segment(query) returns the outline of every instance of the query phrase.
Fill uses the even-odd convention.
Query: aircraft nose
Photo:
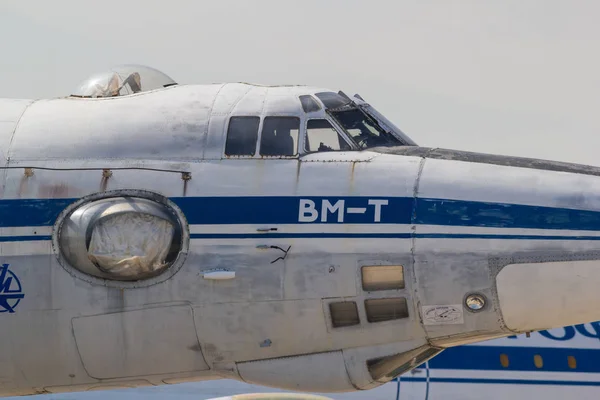
[[[499,271],[496,278],[497,296],[504,323],[510,330],[523,332],[547,329],[592,322],[600,319],[600,311],[596,308],[600,301],[600,255],[595,259],[581,260],[576,258],[557,260],[532,260],[528,262],[508,264]]]

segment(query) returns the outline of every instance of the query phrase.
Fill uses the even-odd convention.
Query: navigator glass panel
[[[260,118],[243,116],[244,117],[231,117],[228,128],[225,150],[225,154],[228,156],[252,156],[255,154]]]
[[[305,144],[305,151],[310,152],[336,151],[345,150],[350,150],[350,146],[332,126],[326,119],[314,119],[307,122],[307,128]]]
[[[299,97],[302,106],[305,113],[308,113],[317,111],[321,109],[321,107],[313,97],[309,95],[303,95]]]
[[[372,119],[357,108],[351,107],[345,107],[338,110],[330,110],[330,113],[335,119],[351,136],[354,141],[358,144],[360,148],[368,148],[380,146],[397,146],[402,145],[402,142],[390,133],[385,131]]]
[[[337,93],[331,92],[321,92],[314,95],[319,98],[326,108],[330,109],[333,108],[338,108],[352,103],[348,98],[344,97]]]
[[[261,135],[260,156],[293,156],[297,154],[297,147],[300,124],[300,119],[296,117],[266,117],[263,122],[263,126]]]
[[[140,65],[123,65],[112,68],[108,71],[93,75],[81,82],[72,94],[75,97],[85,97],[94,98],[126,96],[131,94],[149,91],[166,87],[176,85],[175,81],[162,72],[152,68]]]

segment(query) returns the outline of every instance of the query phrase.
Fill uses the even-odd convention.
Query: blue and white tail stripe
[[[600,349],[541,347],[478,345],[476,346],[463,346],[447,349],[428,362],[428,368],[430,376],[430,382],[437,383],[519,384],[600,386],[600,365],[598,361],[600,354]],[[404,382],[425,382],[423,370],[427,366],[423,364],[414,371],[401,376],[400,380]],[[507,362],[504,366],[501,362],[501,355]],[[539,360],[536,366],[535,356]],[[490,344],[495,344],[493,340]]]

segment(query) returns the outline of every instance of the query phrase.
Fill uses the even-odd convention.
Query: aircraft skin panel
[[[58,293],[70,293],[76,297],[79,298],[83,297],[81,295],[86,295],[83,293],[89,293],[88,289],[86,289],[81,293],[77,294],[77,292],[73,293],[75,288],[65,288],[62,290],[58,290]],[[195,286],[191,283],[188,283],[188,285],[189,289],[185,291],[185,286],[183,287],[177,287],[177,290],[174,290],[172,294],[178,293],[182,298],[188,291],[188,290],[192,290],[193,286]],[[93,298],[100,299],[104,297],[101,293],[106,291],[108,295],[111,291],[103,288],[99,288],[94,291],[97,291],[99,296],[101,297],[95,296],[91,298]],[[68,309],[69,305],[70,304],[66,301],[61,304],[61,303],[56,304],[56,300],[54,300],[54,303],[57,308],[62,309]],[[133,306],[136,304],[135,297],[137,296],[133,295],[132,296],[127,298],[127,303]],[[110,302],[106,305],[108,306],[108,310],[112,308],[113,307],[120,307],[120,303],[115,303],[115,305],[111,307]],[[150,298],[154,301],[158,300],[159,301],[167,301],[167,299],[167,298],[162,298],[164,299],[156,298],[154,299]],[[513,241],[503,240],[506,242],[508,242],[507,245],[514,243],[514,239]],[[7,260],[9,261],[13,264],[19,264],[19,262],[18,261],[14,262],[11,261],[13,260]],[[168,298],[170,301],[177,300],[176,296],[175,298],[171,297],[172,298]],[[330,239],[333,241],[337,241],[340,239],[333,238],[335,239]],[[93,301],[91,303],[98,304],[97,300]],[[235,238],[231,240],[234,241],[238,241],[240,240]],[[39,268],[40,263],[37,263],[38,267],[38,271],[40,271]],[[151,296],[151,291],[149,293],[145,296]],[[46,261],[44,264],[44,262],[40,265],[48,264]],[[39,221],[35,221],[36,224],[40,223]],[[182,281],[186,281],[188,279],[182,279]],[[90,310],[86,312],[92,312],[92,308]],[[30,218],[34,218],[33,214]],[[49,254],[50,250],[48,245]],[[198,239],[198,240],[202,241],[202,239]],[[147,298],[143,300],[147,300],[148,298],[146,297]],[[308,240],[312,240],[310,239],[305,239]],[[53,289],[57,289],[56,287]]]
[[[226,198],[216,199],[214,204],[222,203],[220,207],[211,206],[212,199],[207,197],[194,197],[196,186],[189,185],[187,195],[190,197],[180,197],[180,193],[175,193],[171,186],[171,193],[167,192],[163,194],[172,196],[172,198],[184,211],[190,224],[195,225],[202,225],[203,218],[213,218],[222,224],[216,225],[228,225],[231,230],[227,232],[218,234],[219,235],[227,235],[223,237],[216,236],[219,240],[218,244],[209,245],[203,242],[205,240],[210,240],[209,237],[203,236],[196,238],[192,237],[189,258],[193,259],[196,246],[201,246],[202,250],[201,253],[204,260],[209,262],[198,263],[211,266],[210,258],[211,246],[214,255],[223,255],[222,247],[229,247],[238,243],[238,250],[228,248],[225,253],[230,252],[233,256],[231,264],[234,264],[235,254],[239,254],[240,258],[249,252],[251,248],[256,248],[257,243],[261,243],[261,239],[251,239],[255,242],[246,243],[245,240],[249,238],[242,233],[243,237],[237,236],[241,234],[235,231],[236,226],[243,226],[247,223],[256,223],[260,221],[252,218],[263,218],[262,220],[266,222],[267,226],[279,226],[278,222],[284,222],[289,224],[298,218],[296,207],[281,207],[282,211],[290,209],[290,214],[273,214],[267,211],[272,209],[275,204],[285,205],[285,202],[289,200],[295,202],[299,201],[298,197],[275,198],[271,200],[267,196],[257,199],[256,205],[252,205],[251,199],[243,199],[235,198],[231,192],[231,205],[229,206],[224,202]],[[317,231],[305,231],[305,237],[276,237],[272,238],[278,240],[277,245],[283,246],[286,244],[294,246],[298,243],[303,241],[324,242],[324,239],[328,241],[325,245],[330,246],[329,251],[337,249],[341,254],[346,248],[346,252],[360,251],[369,258],[369,248],[373,253],[371,257],[375,256],[376,252],[381,251],[385,247],[390,245],[385,242],[395,240],[396,246],[401,246],[404,242],[408,253],[412,244],[412,236],[406,232],[406,224],[410,223],[411,207],[411,198],[406,198],[408,201],[405,206],[403,202],[398,203],[399,211],[404,210],[406,211],[392,214],[392,220],[385,220],[387,214],[383,213],[384,222],[398,223],[401,232],[392,233],[389,235],[399,235],[399,237],[392,236],[389,240],[385,236],[376,244],[370,243],[362,250],[360,243],[365,241],[361,239],[359,232],[355,239],[342,236],[329,238],[324,234]],[[182,271],[176,277],[171,285],[172,289],[166,292],[162,291],[157,288],[151,288],[143,295],[144,299],[135,300],[139,297],[137,294],[128,294],[124,300],[128,307],[134,307],[144,305],[143,301],[157,302],[178,301],[185,299],[193,299],[193,301],[201,303],[207,301],[221,301],[226,298],[234,301],[236,295],[223,289],[221,294],[217,291],[212,291],[210,296],[204,291],[196,289],[203,284],[197,279],[191,280],[191,275],[195,272],[192,270]],[[79,312],[89,313],[104,312],[117,309],[122,306],[117,302],[113,306],[109,300],[111,296],[109,294],[111,290],[106,288],[93,288],[82,287],[79,294],[76,287],[65,288],[58,293],[70,293],[75,294],[77,298],[89,298],[89,301],[78,304]],[[60,197],[54,201],[57,206],[52,214],[48,205],[51,204],[48,198],[45,208],[38,205],[27,205],[25,199],[21,200],[16,199],[10,200],[4,200],[7,207],[13,206],[20,207],[29,207],[28,219],[32,222],[27,222],[34,226],[48,226],[62,209],[73,200],[61,199]],[[139,177],[146,175],[148,176],[147,180],[143,180],[138,179],[138,183],[141,188],[160,191],[160,186],[163,182],[174,174],[150,171],[138,171],[134,172],[128,171],[117,171],[108,181],[106,190],[112,190],[120,188],[121,173],[127,178],[126,174],[132,174],[132,179],[124,179],[121,187],[125,186],[130,187],[130,183],[133,179],[134,173]],[[272,284],[248,284],[246,291],[237,292],[243,296],[239,300],[274,299],[282,299],[283,295],[280,289],[282,282],[288,282],[293,286],[298,283],[292,278],[286,281],[281,275],[274,280]],[[451,299],[452,294],[440,289],[444,287],[441,282],[439,287],[433,285],[437,281],[432,278],[430,285],[425,285],[421,294],[424,298],[429,300],[428,296],[439,296],[431,298],[430,302],[444,302],[443,304],[449,303],[449,301],[460,302],[461,299]],[[79,171],[76,175],[80,178],[75,182],[82,182],[82,187],[87,186],[88,194],[97,190],[102,181],[101,175],[96,171]],[[382,175],[381,180],[386,184],[379,184],[375,178],[368,182],[361,182],[361,190],[370,190],[372,194],[376,196],[380,193],[387,196],[394,186],[387,183],[387,175]],[[245,181],[243,177],[237,179],[233,176],[235,170],[235,175],[239,176],[239,170],[233,168],[231,177],[226,176],[226,172],[222,173],[221,178],[216,181],[226,185],[228,181],[234,187],[240,187],[240,192],[245,191],[248,183],[244,186],[241,182]],[[496,241],[488,240],[481,241],[487,246],[498,246],[501,244],[506,251],[514,251],[515,247],[525,245],[516,240],[502,238]],[[292,188],[290,184],[284,177],[288,176],[292,182],[295,182],[296,171],[290,169],[289,173],[285,174],[285,169],[280,171],[279,175],[282,182],[282,187],[290,186],[290,193]],[[226,222],[236,222],[230,211],[239,209],[239,206],[246,207],[252,212],[244,212],[240,213],[240,218],[248,218],[249,220],[239,220],[240,224],[234,224],[230,225]],[[399,192],[406,195],[410,188],[410,180],[403,181],[395,181],[400,184],[399,188]],[[417,235],[417,255],[418,253],[427,249],[427,238],[423,238],[423,242]],[[13,179],[14,184],[7,184],[6,197],[10,196],[10,189],[17,190],[22,188],[20,184],[21,177],[19,177],[19,186],[16,185],[17,176]],[[210,194],[208,183],[208,177],[206,182],[203,182],[201,177],[198,186],[203,188],[203,193],[205,196]],[[332,170],[340,169],[348,171],[351,167],[350,165],[343,163],[332,164]],[[73,172],[53,171],[43,171],[49,178],[51,175],[58,176],[66,174],[73,174]],[[340,225],[339,232],[332,232],[332,234],[345,235],[352,234],[345,231],[344,225]],[[31,185],[23,189],[37,194],[34,180]],[[48,266],[54,262],[49,247],[48,261],[41,263]],[[69,308],[68,301],[58,302],[60,309],[64,310]],[[444,242],[450,242],[450,238],[443,240],[437,240],[437,249],[444,246]],[[211,216],[205,216],[196,210],[211,209]],[[435,259],[429,256],[429,268],[428,273],[433,273],[431,269]],[[86,189],[80,189],[75,191],[78,197],[86,194]],[[557,241],[555,239],[548,244],[541,240],[540,242],[546,246],[556,246]],[[54,274],[59,275],[64,272],[61,267],[55,264],[56,270]],[[411,165],[412,170],[416,173],[416,166],[410,158],[407,165]],[[272,256],[268,253],[260,253],[259,257],[272,258],[277,258]],[[283,235],[287,233],[292,235],[301,233],[290,232],[278,232],[274,235]],[[475,245],[470,240],[469,244],[465,243],[463,250]],[[99,297],[107,299],[101,302],[90,300]],[[452,328],[444,328],[439,330],[440,335]],[[445,268],[449,265],[447,260],[439,266]],[[270,291],[269,287],[274,289],[271,296],[264,297]],[[346,189],[343,185],[337,189],[340,192]],[[329,187],[329,193],[335,192],[335,188]],[[389,233],[381,232],[374,235],[385,235]],[[309,244],[305,244],[307,251],[312,246]],[[366,221],[366,219],[356,219],[357,222]],[[160,175],[165,176],[165,179],[157,179]],[[206,176],[206,174],[199,173],[193,175]],[[528,172],[538,174],[543,172],[533,171]],[[339,295],[347,294],[348,292],[341,291]],[[464,264],[465,259],[456,261]],[[377,164],[377,157],[371,162]],[[199,168],[205,167],[205,164],[199,164]],[[566,242],[570,245],[570,241],[560,241],[557,243]],[[360,170],[355,172],[360,178]],[[260,236],[260,233],[254,233],[253,236]],[[180,179],[177,175],[171,179]],[[483,285],[485,276],[481,276]],[[303,177],[301,170],[300,183]],[[12,263],[20,264],[19,260]],[[331,222],[328,217],[325,222]],[[260,237],[269,238],[269,235]],[[304,227],[309,225],[303,225],[303,229],[308,229]],[[40,289],[35,291],[43,293]],[[377,186],[380,191],[375,191]],[[10,219],[5,221],[10,224]],[[52,181],[50,177],[49,181],[50,185]],[[343,180],[340,184],[346,184]],[[204,206],[202,202],[208,202]],[[44,212],[36,214],[40,210]],[[419,231],[417,226],[417,234],[418,236]],[[587,242],[577,241],[584,244]],[[203,235],[210,235],[210,233],[206,233]],[[399,159],[400,163],[404,158]],[[156,189],[152,186],[159,186]],[[314,238],[311,234],[317,235]],[[287,163],[287,161],[282,161],[282,163]],[[19,171],[14,171],[15,175]],[[85,177],[90,175],[90,179]],[[219,210],[223,210],[221,215]],[[226,220],[231,217],[231,221]],[[58,299],[54,299],[55,304]],[[304,245],[299,244],[300,248]],[[382,249],[377,248],[381,245]],[[593,247],[589,245],[590,250]],[[87,307],[81,307],[87,304]],[[41,304],[37,307],[43,307]],[[91,178],[95,175],[95,179]],[[268,201],[272,201],[271,205]],[[374,214],[370,217],[374,218]],[[316,221],[322,223],[324,221]],[[456,244],[456,240],[452,243]],[[528,244],[529,248],[532,244]],[[96,296],[93,292],[97,292]]]
[[[188,306],[168,306],[72,318],[73,332],[85,368],[89,375],[97,379],[105,379],[135,376],[166,374],[176,372],[200,371],[209,369],[202,355],[194,326],[192,308]],[[156,320],[160,320],[162,324],[156,324]],[[142,360],[133,363],[129,360]],[[196,349],[195,355],[190,349]],[[145,337],[150,334],[150,339]]]
[[[399,243],[392,237],[375,246],[365,241],[359,228],[374,219],[374,209],[366,217],[356,216],[355,239],[345,237],[350,231],[341,224],[327,228],[334,236],[329,243],[314,234],[322,230],[320,222],[312,229],[298,225],[298,197],[291,196],[303,185],[304,179],[311,179],[318,171],[310,166],[298,176],[295,161],[279,160],[280,167],[277,171],[266,169],[262,176],[235,167],[237,160],[195,164],[186,192],[179,173],[143,170],[115,170],[109,179],[104,179],[101,170],[66,171],[38,170],[25,181],[20,169],[9,170],[4,199],[0,203],[6,217],[0,223],[5,235],[0,248],[4,255],[8,249],[16,256],[5,258],[27,285],[27,293],[38,293],[19,308],[20,315],[30,316],[29,312],[45,312],[50,308],[57,311],[47,314],[45,336],[66,343],[44,352],[51,359],[61,358],[61,365],[47,374],[43,365],[35,369],[17,362],[27,378],[45,386],[68,383],[58,376],[68,376],[70,385],[94,382],[81,360],[68,321],[75,317],[133,310],[148,304],[162,304],[185,301],[200,305],[208,303],[314,298],[318,303],[319,320],[323,321],[322,296],[345,296],[356,294],[356,286],[335,283],[345,276],[354,278],[357,251],[367,259],[380,259],[383,250],[393,257],[400,245],[409,251],[411,243],[406,239]],[[124,188],[150,190],[167,196],[182,209],[190,225],[204,227],[214,216],[224,238],[210,230],[191,238],[186,266],[165,285],[149,286],[145,291],[128,291],[86,283],[74,278],[57,261],[50,241],[51,227],[62,210],[78,198],[102,190],[110,191]],[[389,160],[381,165],[382,173],[374,179],[358,166],[354,170],[357,194],[379,193],[386,195],[409,194],[419,165],[410,158],[398,165],[405,178],[389,183]],[[217,286],[202,279],[199,266],[205,269],[224,264],[233,266],[246,265],[238,270],[239,278],[233,284]],[[326,195],[347,191],[348,183],[342,178],[352,173],[352,162],[328,163],[332,175],[340,174],[339,184],[327,188]],[[343,332],[323,350],[336,349],[341,345],[368,343],[369,334],[357,330],[353,333]],[[204,349],[217,342],[215,358],[221,357],[221,363],[231,362],[224,337],[204,337],[199,330],[198,337]],[[256,250],[266,240],[269,245],[294,248],[286,275],[279,265],[270,263],[282,254],[278,249]],[[248,231],[248,223],[254,223],[256,227],[281,227],[282,238],[265,236],[254,229],[250,237],[238,237]],[[268,338],[287,355],[298,351],[266,334],[257,344],[257,351],[263,350],[258,344]],[[16,343],[5,343],[0,348],[6,355],[26,351]],[[377,328],[383,333],[382,340],[394,340],[394,331],[387,325]],[[289,327],[311,326],[301,320],[294,320],[292,312]],[[239,197],[241,193],[257,195],[277,192],[277,197]],[[10,372],[11,381],[23,384],[21,374]],[[358,206],[367,205],[368,198],[349,199]],[[40,253],[40,259],[32,264],[28,251]],[[279,214],[273,212],[282,201],[289,203]],[[21,324],[14,319],[15,333],[24,328],[25,318]],[[201,312],[197,317],[203,326],[209,323]],[[232,331],[238,333],[252,326],[243,324]],[[322,257],[323,263],[309,263],[316,257]],[[33,287],[30,281],[31,273],[38,277]],[[25,335],[20,335],[23,345],[31,339]],[[219,193],[229,193],[228,197],[211,197]],[[328,271],[331,265],[338,266],[333,274]],[[407,322],[409,327],[417,322],[413,317]],[[308,198],[314,198],[315,191],[307,191]],[[299,273],[305,264],[313,268]],[[217,164],[222,167],[216,180]],[[314,254],[321,246],[323,255]],[[406,223],[399,228],[406,233]],[[254,220],[240,220],[237,216]],[[64,351],[66,345],[72,352]],[[309,284],[310,290],[302,289]]]
[[[304,156],[224,157],[229,115],[298,117],[300,122],[295,148],[304,149],[304,131],[310,118],[333,118],[322,108],[307,115],[296,96],[321,90],[317,88],[271,87],[265,89],[244,84],[173,87],[116,98],[47,100],[13,108],[11,121],[17,129],[8,152],[11,159],[3,174],[4,188],[0,200],[0,285],[8,339],[0,343],[0,352],[10,362],[0,362],[0,394],[29,387],[30,391],[82,389],[97,385],[157,385],[211,374],[291,388],[311,388],[311,376],[324,377],[310,353],[328,354],[326,364],[335,366],[335,390],[365,390],[385,383],[395,372],[424,361],[434,345],[443,348],[520,331],[523,321],[539,321],[526,329],[550,328],[570,315],[596,320],[593,307],[580,315],[572,311],[594,297],[597,285],[573,283],[565,293],[560,274],[583,260],[593,268],[600,264],[600,182],[599,177],[556,171],[368,151],[324,152]],[[91,275],[67,263],[65,253],[78,245],[70,242],[61,250],[60,236],[85,218],[60,222],[80,201],[116,193],[130,200],[137,196],[167,204],[183,239],[169,272],[145,280],[117,281]],[[573,348],[554,352],[505,348],[506,355],[491,343],[447,349],[416,370],[402,377],[420,399],[455,390],[453,385],[498,384],[493,380],[537,382],[543,376],[566,383],[571,369],[594,375],[598,373]],[[523,279],[509,273],[515,269],[530,267],[554,282],[545,289],[579,297],[572,302],[555,300],[556,310],[544,310],[545,301],[527,302],[527,287],[518,293],[527,309],[503,301],[507,281],[509,287]],[[401,266],[403,285],[381,290],[366,289],[362,272],[364,267]],[[464,307],[466,295],[475,291],[489,300],[482,314]],[[368,306],[391,300],[401,300],[393,311],[369,311]],[[597,338],[598,330],[575,329],[587,338]],[[280,378],[285,371],[294,371],[294,382]],[[259,152],[264,122],[260,122],[256,148]],[[84,242],[89,232],[81,229],[76,240]],[[91,262],[87,247],[79,263]],[[0,127],[0,145],[10,131]],[[525,318],[535,312],[546,319]],[[569,356],[580,360],[574,369]],[[340,304],[354,308],[335,311]],[[436,314],[441,308],[454,312]],[[327,386],[322,378],[317,389]]]
[[[253,86],[235,103],[235,105],[227,115],[236,116],[241,116],[256,115],[258,110],[263,110],[266,96],[267,98],[269,87]],[[214,114],[222,112],[216,109]]]
[[[238,367],[241,377],[245,382],[252,383],[259,383],[254,380],[260,380],[261,375],[265,373],[275,374],[281,383],[280,386],[289,390],[293,390],[296,385],[296,377],[305,370],[310,371],[310,388],[306,391],[316,392],[320,391],[345,392],[352,387],[344,363],[342,351],[340,351],[303,355],[289,358],[269,359],[258,361],[238,363]],[[326,366],[323,370],[319,370],[322,366]]]
[[[507,265],[497,276],[497,288],[499,300],[503,313],[505,323],[513,329],[521,331],[525,331],[534,326],[541,326],[556,327],[562,325],[563,321],[575,322],[594,318],[594,311],[589,309],[589,304],[597,304],[600,300],[597,289],[600,285],[600,281],[595,274],[598,268],[598,261],[582,261],[573,260],[567,261],[527,263]],[[527,303],[534,307],[543,306],[548,312],[540,312],[533,316],[524,314],[522,304],[522,298],[527,298]],[[561,288],[565,288],[571,293],[582,292],[588,294],[585,298],[574,296],[556,296]],[[543,286],[533,288],[524,282],[539,281]]]
[[[290,93],[303,93],[307,88],[275,87],[265,91],[251,90],[253,86],[242,84],[226,84],[222,85],[200,85],[176,86],[157,91],[140,93],[125,97],[93,99],[58,99],[37,101],[30,106],[22,116],[10,150],[11,159],[18,161],[80,159],[121,159],[184,160],[213,159],[222,157],[225,131],[223,123],[215,130],[208,128],[209,120],[225,122],[225,118],[234,113],[241,101],[245,115],[263,115],[269,112],[273,115],[294,115],[305,119],[300,104]],[[326,114],[322,111],[314,116]],[[307,89],[317,91],[317,87]]]
[[[198,151],[203,143],[213,98],[220,86],[206,86],[201,90],[183,87],[166,89],[158,93],[144,93],[138,96],[120,98],[75,100],[71,99],[59,99],[37,102],[30,106],[21,119],[10,150],[11,159],[19,160],[76,159],[144,159],[167,160],[198,159]]]
[[[524,168],[464,161],[441,160],[426,158],[419,185],[419,197],[428,198],[441,198],[451,200],[475,200],[479,202],[501,203],[523,205],[594,210],[600,207],[600,198],[588,194],[600,189],[600,182],[596,176],[543,169]],[[495,226],[509,227],[510,220],[498,219]],[[480,226],[476,221],[466,220],[463,225]]]
[[[19,121],[22,115],[33,102],[32,100],[24,100],[0,99],[0,158],[2,165],[5,165],[7,161],[8,151],[9,148]]]

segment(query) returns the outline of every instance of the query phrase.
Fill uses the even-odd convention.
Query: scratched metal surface
[[[3,147],[13,161],[65,160],[167,160],[172,162],[205,159],[221,159],[223,152],[226,117],[233,115],[275,115],[298,116],[304,121],[305,115],[297,98],[298,94],[316,92],[324,89],[305,87],[261,87],[233,83],[227,84],[173,86],[162,90],[145,92],[123,97],[85,99],[73,98],[38,100],[29,105],[23,114],[22,110],[28,103],[20,100],[5,101],[6,108],[0,115],[0,122],[3,114],[7,116],[7,121],[19,121],[10,148]],[[316,117],[326,115],[322,110],[312,114]],[[10,131],[15,125],[5,127]]]
[[[240,159],[223,157],[227,117],[234,114],[297,115],[306,120],[295,97],[309,89],[296,87],[265,88],[233,83],[229,85],[176,87],[118,99],[61,99],[36,102],[28,108],[18,125],[9,151],[10,163],[2,177],[3,237],[35,237],[35,241],[0,241],[0,253],[24,285],[26,299],[2,329],[8,340],[0,342],[0,353],[8,362],[0,363],[0,390],[26,386],[66,390],[69,385],[94,385],[105,379],[128,376],[136,384],[162,384],[174,379],[191,379],[190,370],[210,376],[210,368],[228,376],[274,384],[287,378],[286,384],[311,386],[313,375],[336,388],[375,387],[365,367],[367,359],[400,353],[423,345],[427,339],[443,346],[508,333],[494,289],[489,258],[552,251],[560,253],[594,252],[600,237],[600,181],[594,174],[548,168],[512,168],[527,164],[511,161],[479,162],[477,157],[443,155],[426,158],[430,151],[413,148],[313,154],[297,159]],[[121,283],[79,279],[58,261],[49,238],[59,212],[75,200],[98,192],[151,191],[171,200],[183,210],[191,239],[183,267],[163,284],[148,284],[142,289]],[[372,294],[361,290],[359,266],[377,263],[405,265],[406,287],[393,294],[409,299],[409,318],[337,330],[332,328],[326,305],[333,299],[352,299],[358,303],[387,294]],[[465,313],[462,325],[423,325],[420,305],[460,305],[469,290],[478,290],[491,298],[494,305],[481,314]],[[176,334],[161,326],[156,346],[144,346],[153,325],[152,316],[171,316],[173,325],[187,328]],[[217,283],[203,279],[204,270],[225,266],[236,269],[236,280]],[[323,354],[323,365],[336,364],[338,374],[329,376],[308,356],[311,352]],[[6,119],[14,122],[25,103],[19,104]],[[273,371],[265,372],[264,364],[281,357]],[[120,318],[135,310],[137,317],[125,324]],[[11,136],[10,127],[0,131],[2,144]],[[109,356],[124,360],[114,369],[107,360]],[[106,327],[107,335],[96,341],[99,327]],[[155,362],[166,354],[174,355],[163,363]],[[128,364],[129,356],[145,362]],[[361,321],[367,320],[361,306]],[[537,240],[516,240],[519,236]]]

